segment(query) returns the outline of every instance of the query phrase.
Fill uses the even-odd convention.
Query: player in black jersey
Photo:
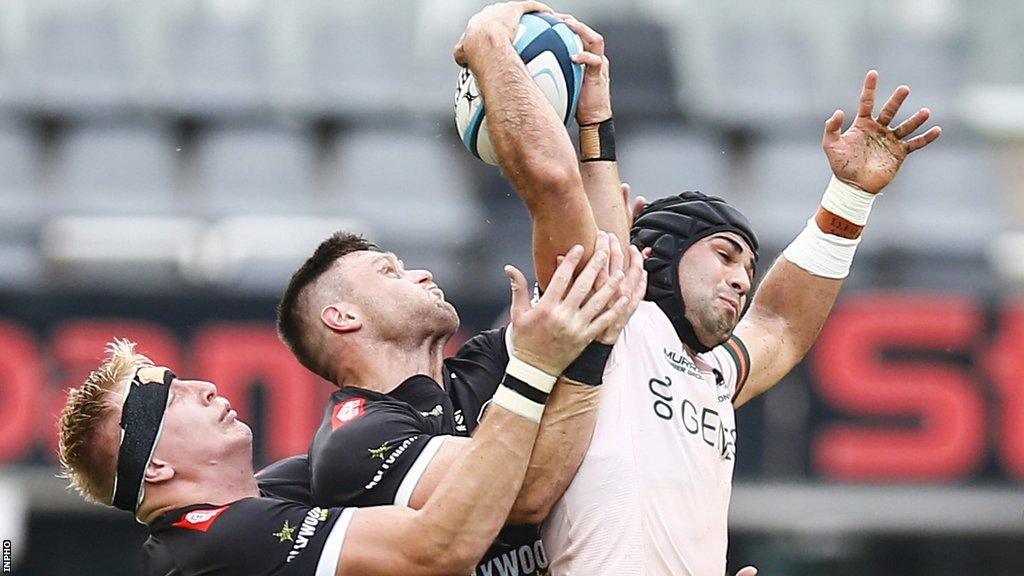
[[[263,486],[280,496],[322,506],[366,506],[392,504],[421,508],[435,490],[447,469],[471,445],[468,437],[476,429],[501,380],[504,367],[518,355],[533,356],[519,342],[520,332],[502,329],[485,332],[468,341],[455,357],[443,361],[431,348],[447,339],[445,315],[417,309],[413,305],[453,312],[426,271],[406,271],[393,254],[379,252],[359,238],[340,234],[326,241],[297,275],[288,294],[300,293],[299,304],[285,296],[282,311],[290,306],[309,307],[308,301],[344,288],[346,299],[329,300],[313,307],[328,317],[322,324],[352,331],[329,335],[344,354],[338,364],[319,372],[326,377],[333,370],[341,388],[332,395],[308,456],[308,467],[301,457],[280,462],[259,474]],[[542,574],[548,563],[535,525],[576,471],[571,462],[584,452],[592,425],[589,421],[596,399],[594,386],[566,382],[553,392],[546,411],[546,426],[538,438],[526,483],[513,508],[509,523],[477,568],[479,573]],[[642,296],[644,275],[638,255],[620,282],[608,275],[607,266],[619,266],[620,252],[602,233],[595,252],[604,264],[600,284],[629,294],[621,320],[624,324]],[[403,295],[408,314],[402,330],[390,328],[394,307],[376,308],[390,293]],[[601,376],[603,358],[587,371],[576,366],[578,381],[588,382]],[[418,340],[404,341],[405,333],[423,330],[427,350],[420,348]],[[622,324],[617,323],[601,337],[613,342]],[[513,274],[513,283],[520,291],[527,284],[521,275]],[[562,374],[560,367],[543,365],[548,374]],[[302,281],[311,294],[296,289]],[[303,490],[309,489],[308,501],[303,499]],[[292,345],[300,356],[303,349]]]
[[[421,510],[390,506],[360,509],[315,507],[261,495],[252,472],[252,434],[210,382],[182,379],[134,351],[134,344],[119,339],[108,346],[108,359],[78,388],[71,390],[60,420],[60,456],[66,475],[85,498],[129,511],[151,528],[146,545],[148,575],[257,575],[468,574],[501,526],[523,479],[545,403],[556,380],[531,364],[511,358],[492,405],[463,458],[457,461]],[[628,306],[611,284],[593,291],[593,284],[605,262],[595,258],[574,282],[571,276],[584,251],[578,247],[567,254],[554,287],[531,308],[524,289],[514,291],[513,310],[523,354],[561,371],[599,333],[623,322]]]

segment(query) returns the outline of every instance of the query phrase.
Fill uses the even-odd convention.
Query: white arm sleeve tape
[[[843,182],[833,175],[822,198],[821,206],[830,212],[839,216],[854,224],[862,227],[866,224],[872,205],[877,195],[869,193],[857,187]]]
[[[842,279],[848,276],[860,238],[848,239],[826,233],[819,229],[814,218],[810,218],[804,229],[790,245],[784,250],[783,255],[787,260],[814,275],[834,279]]]
[[[506,372],[516,378],[545,393],[550,393],[557,378],[515,357],[510,350]]]
[[[537,423],[539,423],[542,417],[545,405],[533,401],[501,384],[497,389],[492,399],[493,404],[501,407],[513,413]]]

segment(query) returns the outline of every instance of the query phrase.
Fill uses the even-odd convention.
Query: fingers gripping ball
[[[571,57],[582,51],[582,40],[559,19],[544,13],[527,13],[521,18],[514,44],[516,50],[522,58],[528,71],[556,112],[566,125],[574,116],[582,85],[584,67],[571,61]],[[489,137],[484,101],[474,76],[468,69],[464,68],[460,72],[455,101],[455,119],[460,138],[469,151],[485,162],[494,165],[499,163]]]

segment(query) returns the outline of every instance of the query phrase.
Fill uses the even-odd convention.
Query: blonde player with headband
[[[822,145],[834,175],[814,216],[767,273],[754,299],[752,287],[758,247],[753,229],[742,214],[722,199],[689,192],[645,206],[633,223],[617,172],[607,66],[602,37],[569,15],[561,15],[584,42],[585,52],[576,58],[588,66],[577,116],[581,128],[582,166],[566,160],[572,146],[555,115],[535,112],[546,108],[543,98],[505,44],[462,41],[455,51],[458,63],[469,63],[478,77],[499,76],[516,88],[483,85],[491,135],[504,171],[525,201],[534,223],[534,255],[541,284],[550,276],[549,256],[594,235],[599,227],[648,251],[648,295],[621,335],[608,362],[593,441],[574,480],[544,523],[544,541],[555,575],[721,575],[726,571],[727,517],[736,447],[735,408],[771,388],[805,356],[817,337],[847,276],[876,195],[892,180],[909,153],[925,147],[941,135],[938,126],[911,138],[931,115],[925,107],[894,128],[889,127],[910,90],[900,85],[875,117],[873,113],[878,74],[872,70],[865,76],[858,113],[851,127],[842,132],[844,114],[838,110],[826,121]],[[529,170],[540,154],[546,159],[545,170],[560,170],[567,185],[545,190],[529,187]],[[543,148],[522,145],[513,134],[526,130],[545,137]]]

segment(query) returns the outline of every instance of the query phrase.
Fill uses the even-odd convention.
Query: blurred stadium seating
[[[6,0],[0,3],[0,395],[0,491],[16,532],[15,553],[23,574],[137,574],[139,530],[123,517],[82,505],[54,479],[52,420],[61,387],[75,381],[101,350],[79,353],[59,337],[67,323],[84,320],[112,330],[144,325],[170,337],[191,367],[201,364],[192,345],[212,322],[240,323],[270,334],[274,303],[292,270],[336,227],[367,233],[413,266],[427,266],[462,311],[465,334],[487,327],[507,303],[501,264],[530,268],[527,215],[493,169],[469,157],[455,136],[450,103],[457,72],[450,51],[466,21],[483,2],[464,0],[327,1],[193,0]],[[1014,0],[758,1],[752,0],[568,0],[551,4],[591,23],[605,35],[610,56],[622,175],[636,193],[655,198],[691,188],[726,197],[745,210],[763,238],[767,263],[799,231],[830,175],[819,145],[821,122],[838,106],[852,116],[863,72],[876,66],[884,94],[903,82],[914,88],[907,107],[930,106],[946,132],[933,148],[911,161],[877,205],[845,301],[940,298],[970,304],[969,341],[932,350],[924,341],[902,343],[899,331],[879,349],[879,363],[909,358],[943,374],[961,375],[985,406],[986,444],[972,447],[972,466],[931,477],[836,478],[815,456],[816,437],[829,425],[929,427],[912,412],[894,419],[846,409],[821,389],[818,371],[798,368],[775,399],[743,409],[730,564],[758,563],[766,574],[1024,574],[1024,446],[1019,398],[1024,397],[1023,339],[1016,336],[1024,274],[1024,34],[1024,4]],[[31,393],[11,375],[24,365],[18,352],[35,359],[45,386]],[[37,422],[14,417],[20,409],[39,415]],[[268,447],[261,459],[281,456]]]

